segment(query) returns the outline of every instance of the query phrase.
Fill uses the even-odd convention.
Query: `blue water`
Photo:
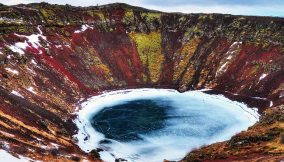
[[[137,140],[144,140],[140,135],[146,135],[162,129],[165,128],[167,119],[169,116],[167,113],[172,106],[162,105],[158,104],[159,101],[151,100],[136,100],[134,101],[130,101],[126,103],[112,106],[110,107],[106,107],[101,111],[94,116],[92,124],[94,128],[99,132],[105,135],[106,138],[115,140],[123,142]]]
[[[152,135],[154,134],[158,136],[171,135],[189,137],[211,137],[230,126],[230,124],[238,121],[231,120],[227,123],[219,122],[209,116],[208,115],[195,110],[185,113],[176,111],[183,108],[176,109],[172,106],[170,101],[160,98],[156,98],[154,99],[144,99],[129,101],[121,104],[105,107],[93,116],[92,121],[92,125],[95,130],[105,135],[104,143],[108,139],[109,139],[121,142],[144,141],[143,137]],[[203,127],[202,131],[195,128],[200,126]],[[195,107],[197,108],[202,110],[202,107]]]

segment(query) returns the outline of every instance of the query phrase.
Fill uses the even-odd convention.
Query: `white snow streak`
[[[223,63],[223,65],[217,70],[216,75],[217,76],[221,75],[224,72],[228,69],[229,65],[230,62],[233,57],[233,56],[235,53],[239,48],[242,43],[243,42],[234,42],[229,48],[229,49],[225,55],[226,58],[224,60],[223,59],[221,63]]]
[[[16,75],[19,75],[19,72],[16,70],[9,68],[5,68],[6,71],[7,69],[7,71]]]
[[[73,33],[79,33],[83,32],[89,28],[93,29],[93,27],[92,27],[87,24],[84,25],[83,24],[80,30],[77,30]]]
[[[22,98],[24,98],[20,93],[14,90],[11,92],[11,93],[18,96]]]
[[[260,81],[265,78],[268,74],[262,74],[259,79],[259,81]]]
[[[26,48],[30,46],[34,48],[39,49],[40,46],[41,48],[40,41],[40,37],[45,40],[46,40],[46,36],[44,36],[43,37],[42,32],[39,26],[37,28],[40,34],[33,34],[29,36],[23,35],[15,34],[16,36],[21,37],[27,38],[28,39],[23,42],[18,42],[13,45],[8,46],[8,48],[9,48],[14,52],[16,52],[20,54],[21,55],[25,54],[24,53],[24,50],[26,50]],[[41,49],[40,51],[40,55],[42,53]]]
[[[35,92],[33,87],[28,87],[30,88],[26,89],[34,94],[36,94],[36,92]]]
[[[270,101],[270,106],[268,107],[272,107],[273,105],[273,101]]]

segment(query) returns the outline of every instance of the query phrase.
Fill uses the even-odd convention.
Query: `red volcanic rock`
[[[250,143],[244,147],[238,147],[238,153],[226,142],[209,146],[199,152],[187,156],[184,161],[189,161],[193,159],[202,160],[245,160],[235,157],[241,155],[250,160],[255,160],[259,158],[281,159],[284,155],[283,146],[277,144],[279,133],[283,128],[283,121],[277,114],[283,112],[276,108],[269,108],[279,106],[284,103],[284,19],[272,17],[239,16],[216,14],[188,14],[166,13],[148,10],[123,4],[115,4],[93,7],[79,7],[54,5],[41,3],[36,4],[9,6],[0,6],[0,43],[0,148],[8,150],[15,155],[23,155],[35,160],[52,161],[74,161],[82,160],[99,161],[81,150],[76,144],[76,140],[71,137],[78,131],[72,120],[76,117],[72,115],[77,109],[78,103],[90,96],[98,94],[104,90],[145,87],[164,88],[172,88],[182,91],[208,88],[213,90],[206,93],[221,93],[234,100],[241,101],[258,108],[261,113],[269,113],[273,117],[271,121],[274,125],[262,125],[261,122],[269,122],[267,117],[247,132],[240,134],[242,140],[247,136],[258,140],[258,144]],[[256,130],[274,137],[269,140],[259,140]]]

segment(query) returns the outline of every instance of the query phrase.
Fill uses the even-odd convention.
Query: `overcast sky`
[[[277,16],[284,17],[284,0],[44,0],[46,2],[56,4],[70,4],[76,6],[88,6],[92,5],[92,6],[117,2],[122,2],[137,6],[145,7],[146,8],[169,12],[199,13],[225,13],[241,15],[249,15],[272,16]],[[13,5],[21,3],[27,3],[42,2],[43,0],[0,0],[0,4],[1,3],[8,5]]]

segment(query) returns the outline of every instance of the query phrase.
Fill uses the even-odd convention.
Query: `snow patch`
[[[62,48],[62,45],[55,45],[56,48]]]
[[[38,25],[37,28],[41,36],[43,33],[41,29],[40,30],[40,25]]]
[[[1,161],[10,162],[28,162],[33,161],[33,160],[26,157],[20,156],[19,157],[19,158],[16,157],[10,154],[6,151],[4,150],[0,150],[0,157]]]
[[[85,24],[83,25],[82,25],[80,30],[77,30],[73,33],[80,33],[85,31],[86,30],[90,28],[92,29],[94,28],[88,25],[89,24]]]
[[[28,87],[30,88],[26,89],[34,94],[36,94],[36,92],[35,92],[33,87]]]
[[[268,74],[262,74],[259,79],[259,81],[260,81],[265,78]]]
[[[228,56],[220,63],[223,63],[223,65],[218,69],[216,73],[216,77],[219,76],[227,70],[229,66],[230,61],[234,58],[233,57],[242,44],[242,42],[234,42],[229,48],[229,49],[225,55],[226,56]]]
[[[279,98],[280,98],[284,97],[284,91],[280,93]]]
[[[57,149],[61,146],[60,145],[53,143],[51,143],[52,146]]]
[[[18,53],[21,55],[25,54],[23,53],[25,52],[21,49],[26,49],[26,44],[23,48],[23,44],[21,43],[17,43],[15,44],[7,47],[12,51]]]
[[[10,59],[11,59],[11,55],[8,55],[7,58]]]
[[[217,75],[227,70],[228,66],[226,66],[230,63],[228,62],[227,62],[223,64],[217,71],[216,75],[219,76]]]
[[[10,68],[5,68],[6,71],[7,69],[7,71],[16,75],[19,75],[19,72],[16,70],[14,70]]]
[[[267,100],[267,98],[259,97],[250,97],[256,99]],[[237,95],[239,94],[234,94]]]
[[[18,92],[14,90],[13,89],[11,93],[22,98],[24,98],[24,96],[23,96]]]
[[[42,35],[42,32],[39,26],[37,28],[40,33],[41,34],[33,34],[29,36],[23,35],[15,34],[16,36],[21,37],[27,38],[28,39],[23,42],[18,42],[13,45],[8,46],[8,48],[12,50],[14,52],[16,52],[20,54],[21,55],[25,54],[24,53],[24,50],[26,50],[26,48],[30,46],[39,50],[40,55],[42,52],[43,51],[38,49],[41,47],[43,47],[40,44],[40,37],[45,40],[48,40],[45,38],[47,37]]]
[[[37,64],[33,58],[31,61],[32,64],[37,65]]]

